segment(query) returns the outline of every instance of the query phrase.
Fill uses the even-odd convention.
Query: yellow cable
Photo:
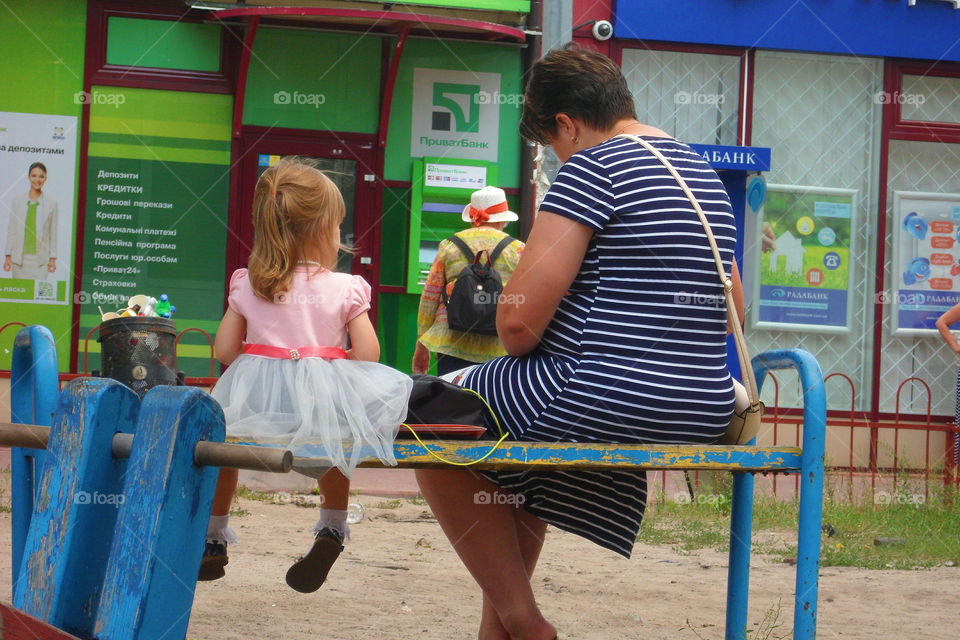
[[[470,466],[479,463],[486,459],[495,452],[498,447],[509,437],[509,433],[505,433],[498,418],[492,408],[482,395],[471,389],[463,387],[461,388],[472,393],[481,399],[492,417],[496,426],[497,430],[501,437],[486,454],[475,460],[468,462],[457,462],[448,460],[433,452],[421,439],[414,429],[407,424],[403,423],[413,435],[416,440],[430,455],[444,463],[454,466]]]
[[[459,462],[448,460],[432,451],[421,439],[414,430],[404,423],[403,426],[407,426],[410,431],[418,443],[425,449],[428,454],[446,464],[454,466],[470,466],[483,461],[495,452],[500,445],[510,434],[504,434],[485,455],[475,460],[468,462]]]
[[[483,396],[474,390],[464,387],[460,387],[464,390],[474,394],[483,402],[494,421],[499,434],[504,437],[507,435],[502,428],[498,418],[492,408]]]

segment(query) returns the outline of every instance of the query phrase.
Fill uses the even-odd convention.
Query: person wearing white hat
[[[467,265],[467,258],[454,239],[448,238],[441,242],[425,284],[418,311],[418,337],[412,363],[413,373],[424,373],[430,367],[430,352],[436,352],[438,371],[441,375],[507,354],[498,337],[451,330],[447,324],[446,309],[441,300],[443,291],[449,293],[458,275]],[[510,210],[505,193],[501,188],[487,186],[473,193],[462,214],[463,221],[471,223],[471,227],[456,233],[455,237],[466,244],[472,252],[487,251],[490,256],[503,243],[494,265],[505,285],[515,269],[524,245],[518,240],[506,241],[511,237],[502,231],[507,223],[518,220],[518,215]]]

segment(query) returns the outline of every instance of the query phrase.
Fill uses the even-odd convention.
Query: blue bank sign
[[[771,164],[771,152],[770,148],[695,144],[689,144],[691,148],[699,154],[715,169],[720,169],[750,171],[769,171]]]
[[[819,0],[815,2],[791,0],[633,0],[616,2],[614,35],[619,38],[639,39],[735,46],[749,48],[791,50],[854,55],[897,57],[949,61],[960,61],[960,11],[954,9],[955,3],[932,0]]]

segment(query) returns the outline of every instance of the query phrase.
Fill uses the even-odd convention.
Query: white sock
[[[347,510],[339,510],[329,509],[321,507],[320,512],[320,518],[313,529],[315,534],[325,527],[340,533],[344,540],[349,539],[349,527],[347,523]]]
[[[207,530],[206,539],[230,543],[235,543],[239,540],[236,534],[229,526],[229,515],[211,515]]]

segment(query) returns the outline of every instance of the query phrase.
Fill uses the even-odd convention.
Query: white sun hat
[[[462,221],[478,224],[485,222],[508,222],[518,220],[518,215],[509,210],[505,192],[498,187],[488,186],[472,193],[470,204],[465,207],[462,214]]]

